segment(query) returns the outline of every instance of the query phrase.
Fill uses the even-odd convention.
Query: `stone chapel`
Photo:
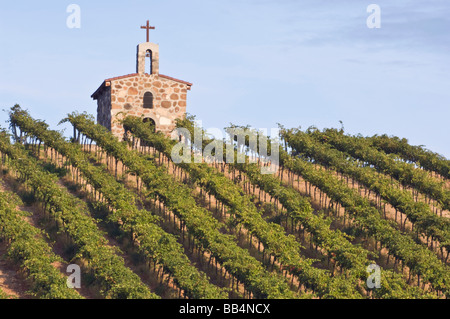
[[[159,73],[159,45],[149,42],[149,36],[148,31],[155,28],[150,26],[147,20],[147,26],[140,27],[147,30],[147,42],[137,45],[136,73],[106,79],[91,96],[97,103],[97,122],[107,128],[122,141],[124,134],[124,127],[115,119],[124,115],[143,116],[144,121],[154,124],[156,131],[160,131],[168,135],[175,129],[175,119],[183,117],[186,113],[187,91],[191,89],[192,83],[173,78]]]

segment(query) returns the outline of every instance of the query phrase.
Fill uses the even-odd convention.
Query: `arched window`
[[[148,126],[151,127],[152,131],[155,132],[156,126],[156,125],[155,121],[151,118],[144,118],[143,121],[143,123],[147,123]]]
[[[151,118],[144,118],[143,121],[147,126],[148,127],[150,128],[151,132],[155,133],[156,131],[156,125],[155,121]],[[150,146],[148,143],[143,140],[141,142],[141,146],[147,147]]]
[[[153,109],[153,94],[151,92],[147,92],[144,94],[143,101],[143,108],[152,109]]]
[[[151,50],[147,50],[146,53],[146,65],[150,66],[149,67],[149,73],[147,74],[152,74],[152,52]],[[148,60],[148,65],[147,63]]]

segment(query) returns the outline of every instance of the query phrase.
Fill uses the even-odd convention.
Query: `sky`
[[[450,159],[450,53],[450,0],[409,1],[405,0],[289,0],[199,0],[63,1],[2,1],[0,8],[0,110],[5,110],[17,103],[29,111],[33,117],[45,120],[53,129],[66,130],[67,137],[71,132],[68,126],[57,126],[58,122],[73,110],[96,114],[97,103],[89,97],[106,78],[129,74],[136,72],[136,45],[146,41],[145,31],[139,28],[148,20],[157,29],[150,32],[150,41],[160,44],[160,73],[194,83],[188,94],[188,112],[196,116],[206,128],[223,128],[231,123],[269,129],[280,123],[287,127],[341,127],[341,120],[347,133],[364,135],[385,134],[407,138],[412,145],[419,144]],[[67,9],[72,3],[80,7],[80,28],[69,28],[66,21],[71,14]],[[367,20],[372,13],[366,10],[371,3],[380,7],[380,28],[368,28]],[[0,111],[0,127],[7,127],[7,112]]]

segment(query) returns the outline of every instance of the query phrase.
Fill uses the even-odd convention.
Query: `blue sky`
[[[280,122],[287,127],[340,127],[339,120],[343,121],[347,133],[369,135],[385,133],[408,138],[411,144],[421,145],[450,158],[450,125],[450,2],[446,0],[411,1],[363,0],[302,0],[156,1],[73,1],[15,1],[2,3],[0,10],[0,108],[6,109],[17,103],[30,111],[33,116],[45,120],[54,128],[64,115],[74,110],[96,114],[96,103],[90,97],[104,79],[135,72],[136,45],[145,41],[145,32],[139,28],[148,19],[157,29],[151,32],[151,41],[160,44],[160,73],[195,83],[188,96],[188,112],[197,116],[206,128],[213,127],[222,128],[231,123],[270,129]],[[81,7],[81,29],[70,29],[66,26],[67,6],[73,3]],[[368,29],[366,23],[368,5],[373,3],[381,6],[381,29]],[[6,127],[7,113],[0,112],[0,125]]]

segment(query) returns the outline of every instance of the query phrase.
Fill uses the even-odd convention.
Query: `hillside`
[[[251,144],[252,137],[260,132],[250,129],[247,139],[228,145],[214,139],[195,124],[193,116],[177,121],[177,127],[184,128],[193,136],[200,130],[203,138],[201,146],[187,139],[188,148],[195,152],[184,161],[175,161],[173,150],[180,143],[154,131],[150,124],[136,117],[127,117],[121,124],[125,128],[127,140],[122,143],[88,114],[71,113],[62,121],[72,124],[74,135],[70,140],[16,105],[10,112],[10,128],[0,133],[1,172],[0,205],[0,298],[171,299],[311,299],[365,299],[448,298],[450,294],[449,250],[450,246],[450,162],[444,157],[401,139],[384,135],[369,137],[347,135],[343,130],[291,129],[280,127],[279,164],[273,174],[264,174],[262,168],[270,166],[259,143]],[[81,289],[67,288],[67,267],[70,263],[81,267]],[[215,161],[189,162],[209,145],[216,145],[213,153]],[[231,125],[228,129],[244,128]]]

